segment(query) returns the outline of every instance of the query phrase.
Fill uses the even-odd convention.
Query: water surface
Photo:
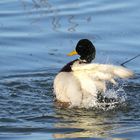
[[[0,84],[0,139],[4,140],[27,139],[39,140],[54,139],[66,139],[70,138],[77,139],[95,139],[99,140],[110,139],[117,139],[121,140],[125,139],[138,140],[140,136],[140,62],[138,58],[126,64],[126,67],[134,71],[135,75],[134,77],[126,81],[122,81],[122,87],[127,97],[124,103],[112,109],[107,110],[99,109],[59,109],[54,103],[54,99],[52,86],[54,77],[62,66],[66,63],[76,58],[74,57],[69,58],[65,55],[70,51],[73,50],[78,40],[82,38],[88,38],[93,42],[97,50],[97,56],[95,62],[108,63],[119,65],[123,62],[135,56],[140,53],[140,43],[139,39],[140,33],[139,27],[140,19],[140,11],[139,6],[140,2],[138,0],[132,1],[131,0],[123,1],[100,0],[96,1],[88,0],[68,1],[62,0],[58,1],[54,0],[1,0],[0,3]]]

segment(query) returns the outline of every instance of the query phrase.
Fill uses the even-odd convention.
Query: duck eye
[[[80,45],[79,45],[76,47],[76,50],[79,54],[82,50],[83,52],[84,46]]]
[[[82,48],[85,46],[80,45],[77,47]]]

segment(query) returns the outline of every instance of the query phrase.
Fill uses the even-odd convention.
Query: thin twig
[[[140,56],[140,54],[136,55],[136,56],[132,58],[127,60],[119,65],[123,66],[125,66],[123,65],[131,61]]]

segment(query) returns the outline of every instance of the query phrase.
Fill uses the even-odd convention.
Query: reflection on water
[[[70,10],[71,11],[74,10],[78,8],[79,8],[77,2],[73,2],[73,4],[69,3],[70,4],[64,3],[64,5],[57,5],[52,2],[48,0],[33,0],[29,3],[28,1],[24,0],[22,0],[23,8],[24,6],[25,11],[29,12],[29,14],[33,14],[34,11],[39,12],[35,14],[39,14],[37,18],[32,21],[32,24],[38,24],[43,21],[42,20],[43,17],[46,16],[46,20],[47,24],[50,22],[52,26],[53,31],[57,32],[64,31],[72,32],[76,32],[79,25],[78,20],[77,20],[79,16],[74,14],[77,14],[75,13],[71,14]],[[92,19],[93,18],[89,15],[84,15],[81,20],[86,24],[90,23]],[[64,8],[68,13],[68,14],[63,13]],[[49,18],[51,18],[51,22],[50,20],[49,22]]]
[[[78,130],[73,133],[64,133],[60,134],[59,132],[57,135],[57,133],[53,135],[55,138],[68,138],[83,137],[105,137],[109,136],[109,133],[113,126],[105,123],[106,122],[106,118],[103,117],[105,116],[99,116],[98,114],[94,114],[91,110],[87,111],[81,110],[73,110],[69,111],[63,110],[65,111],[61,110],[62,111],[58,110],[60,111],[56,112],[62,115],[63,115],[65,121],[62,123],[56,123],[54,126],[58,128],[62,128],[64,129],[69,128],[73,129],[75,128]],[[68,126],[68,121],[71,124],[69,125]]]

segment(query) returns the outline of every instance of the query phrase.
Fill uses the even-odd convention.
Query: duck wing
[[[73,73],[78,80],[80,81],[81,85],[81,87],[85,89],[86,90],[91,92],[91,87],[93,93],[100,91],[105,91],[106,89],[106,84],[104,84],[108,81],[114,84],[116,84],[115,79],[118,78],[128,78],[132,76],[133,76],[133,72],[123,67],[119,66],[104,64],[92,63],[94,64],[74,64],[72,67]]]

